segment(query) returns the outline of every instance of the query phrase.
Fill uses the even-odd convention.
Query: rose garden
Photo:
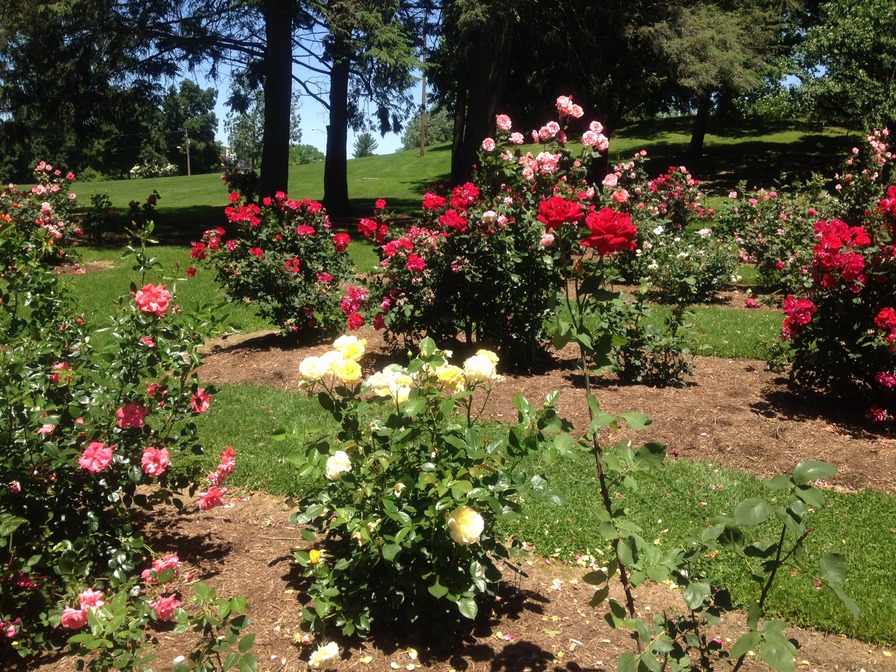
[[[494,137],[483,139],[474,179],[453,189],[427,188],[416,220],[394,217],[387,194],[349,229],[332,224],[320,203],[282,193],[259,199],[236,174],[228,174],[227,225],[206,230],[168,268],[153,253],[156,193],[130,207],[123,261],[134,270],[112,316],[89,314],[65,278],[82,273],[77,242],[107,234],[106,205],[76,214],[75,175],[41,161],[34,186],[0,191],[0,319],[4,325],[0,481],[0,657],[14,669],[144,670],[417,669],[597,670],[887,669],[896,635],[896,611],[886,584],[893,493],[877,482],[839,480],[844,467],[805,440],[798,459],[771,467],[776,436],[755,447],[757,463],[732,470],[678,438],[672,446],[652,435],[661,406],[616,408],[605,399],[614,390],[671,391],[699,408],[701,367],[720,366],[697,356],[695,307],[731,299],[747,320],[776,315],[777,333],[759,367],[781,380],[780,393],[817,407],[814,416],[890,453],[896,418],[896,197],[887,130],[871,130],[846,157],[838,174],[790,189],[743,185],[713,208],[685,166],[649,175],[643,150],[595,177],[592,169],[609,150],[603,127],[563,95],[541,129],[517,129],[507,115],[496,116]],[[219,393],[209,368],[230,345],[224,307],[181,303],[179,295],[205,276],[229,303],[256,311],[278,333],[256,338],[295,354],[281,374],[292,393],[281,410],[253,411],[252,388],[228,408],[235,427],[263,433],[253,458],[233,446],[236,429],[212,431]],[[277,572],[249,591],[233,576],[200,528],[219,530],[229,516],[266,531],[269,549],[284,540],[286,559],[256,550]],[[553,648],[566,624],[549,618],[550,592],[577,592],[574,610],[586,624]],[[289,456],[265,467],[284,474],[284,488],[244,476],[243,459],[270,463],[283,445]],[[844,660],[802,641],[847,636],[856,657]],[[375,268],[360,267],[351,254],[359,245],[378,256]],[[559,388],[520,394],[526,383],[546,377]],[[472,638],[506,647],[489,654],[468,646]],[[883,473],[893,463],[883,455],[863,468]],[[538,584],[546,567],[564,571]]]

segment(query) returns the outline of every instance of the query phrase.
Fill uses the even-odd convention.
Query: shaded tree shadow
[[[762,394],[763,400],[750,405],[753,412],[768,418],[789,419],[799,421],[820,420],[836,427],[837,431],[854,439],[866,440],[896,435],[896,431],[888,429],[884,425],[867,420],[864,415],[868,403],[861,395],[831,392],[802,388],[790,383],[788,379],[780,377],[773,380],[773,385],[763,390]]]
[[[166,512],[156,513],[150,510],[139,511],[135,519],[135,526],[143,531],[151,541],[151,548],[175,554],[184,562],[201,569],[202,578],[214,577],[220,573],[218,569],[233,551],[233,545],[229,542],[222,542],[214,533],[213,528],[198,534],[186,534],[180,531],[185,527],[179,521],[197,513],[193,512],[185,513]]]

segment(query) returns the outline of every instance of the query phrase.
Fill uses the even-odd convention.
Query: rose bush
[[[791,363],[790,373],[792,381],[801,386],[826,390],[852,400],[863,400],[867,417],[876,422],[891,422],[896,414],[896,322],[893,318],[896,292],[896,187],[891,186],[875,208],[860,224],[852,225],[837,219],[817,222],[814,227],[816,243],[812,249],[811,270],[813,285],[801,296],[787,296],[783,308],[785,316],[781,334],[784,355]]]
[[[233,300],[250,302],[257,307],[259,313],[286,333],[307,333],[330,334],[346,325],[341,284],[352,276],[352,266],[346,250],[350,239],[347,233],[331,233],[329,218],[320,203],[308,200],[300,201],[290,199],[280,191],[272,198],[265,198],[259,203],[242,203],[238,194],[231,194],[232,205],[226,208],[227,220],[236,227],[235,235],[229,237],[223,228],[207,230],[201,240],[193,244],[191,256],[215,269],[216,277]]]
[[[374,315],[375,325],[386,329],[388,338],[414,342],[426,334],[443,342],[462,333],[467,340],[498,349],[506,365],[531,365],[544,338],[544,319],[550,314],[553,297],[561,281],[560,267],[569,251],[553,245],[556,227],[583,224],[587,212],[594,207],[595,190],[584,181],[589,163],[608,145],[599,122],[584,125],[581,108],[562,96],[557,103],[558,119],[531,133],[536,142],[542,143],[539,152],[521,150],[523,138],[506,115],[497,115],[497,137],[484,143],[473,180],[445,194],[429,192],[423,198],[423,218],[405,230],[390,229],[388,214],[381,208],[360,223],[359,230],[380,245],[381,269],[371,282],[368,310]],[[565,142],[574,129],[584,144],[581,156],[576,157]]]
[[[496,354],[482,350],[459,366],[449,362],[450,353],[438,350],[430,338],[420,342],[420,354],[405,367],[393,364],[362,379],[360,368],[364,342],[350,336],[337,339],[333,350],[319,357],[305,358],[300,367],[303,383],[338,422],[335,433],[318,435],[293,459],[302,478],[318,477],[322,488],[304,499],[292,520],[310,527],[302,534],[315,546],[294,556],[310,582],[303,617],[308,628],[319,632],[332,625],[347,635],[367,632],[375,622],[426,625],[435,631],[468,625],[502,576],[495,563],[508,556],[513,547],[495,535],[495,522],[517,517],[521,500],[537,497],[559,498],[542,477],[524,471],[520,460],[534,453],[548,458],[564,452],[572,445],[568,424],[556,416],[551,395],[541,408],[533,408],[519,394],[515,400],[519,415],[517,424],[487,427],[478,417],[487,396],[498,381]]]
[[[193,489],[204,477],[201,452],[191,417],[206,408],[209,392],[200,388],[195,372],[199,362],[197,348],[216,326],[212,310],[189,315],[177,309],[174,284],[145,282],[122,297],[104,346],[94,345],[91,328],[67,298],[59,277],[47,263],[68,256],[61,244],[69,227],[43,199],[63,191],[35,188],[23,195],[6,188],[0,201],[0,327],[5,335],[0,355],[0,404],[5,409],[0,422],[5,444],[0,461],[0,622],[17,624],[0,637],[0,656],[25,655],[58,643],[63,633],[56,626],[72,627],[84,619],[84,607],[73,608],[74,598],[88,588],[113,591],[127,581],[146,549],[132,518],[134,510],[157,501],[180,501],[173,492]],[[134,249],[140,272],[147,255]],[[36,212],[47,216],[36,223]]]

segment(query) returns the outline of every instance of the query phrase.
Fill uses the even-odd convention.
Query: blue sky
[[[326,110],[312,96],[302,95],[299,113],[301,119],[302,143],[316,146],[321,152],[325,151],[326,139],[325,131],[328,118]],[[217,104],[215,110],[218,121],[217,139],[226,145],[227,141],[224,123],[229,111],[225,104],[228,93],[229,79],[223,74],[217,84],[202,77],[198,77],[198,84],[204,88],[218,88]],[[401,149],[401,135],[391,133],[381,137],[378,132],[372,132],[378,144],[374,154],[389,154]],[[349,128],[348,150],[350,156],[354,143],[356,134]],[[421,94],[421,85],[419,80],[411,95],[413,99],[419,101]]]

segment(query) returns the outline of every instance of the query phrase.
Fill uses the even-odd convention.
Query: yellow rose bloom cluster
[[[498,357],[495,353],[487,350],[481,349],[476,354],[465,361],[463,367],[463,375],[467,383],[472,384],[494,382],[500,380],[497,370]]]
[[[439,383],[448,388],[453,392],[462,392],[465,388],[465,380],[463,371],[459,366],[448,364],[444,364],[436,369],[435,373]]]
[[[334,350],[328,352],[321,356],[311,356],[304,359],[299,366],[299,372],[304,382],[313,383],[332,377],[341,382],[350,385],[359,382],[362,377],[362,371],[359,362],[365,351],[366,341],[352,336],[342,336],[333,343]]]

